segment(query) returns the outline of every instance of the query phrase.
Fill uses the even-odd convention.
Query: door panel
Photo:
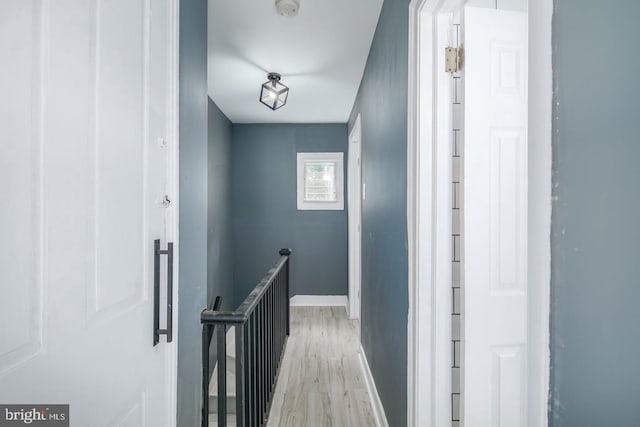
[[[93,85],[93,113],[95,133],[93,144],[94,223],[92,249],[95,266],[95,293],[92,307],[98,312],[117,306],[127,306],[139,302],[142,295],[142,268],[147,242],[143,242],[143,173],[144,139],[146,125],[144,118],[146,109],[145,86],[147,51],[144,16],[146,12],[142,0],[97,1],[92,52],[95,62],[95,81]]]
[[[160,239],[166,247],[166,219],[169,209],[160,203],[167,191],[168,150],[162,142],[167,138],[169,72],[168,23],[170,0],[68,0],[46,1],[8,0],[0,3],[0,54],[8,59],[0,72],[0,129],[1,135],[0,178],[4,184],[0,200],[0,217],[6,242],[0,249],[0,270],[6,272],[1,283],[0,320],[4,326],[0,334],[0,403],[70,403],[71,425],[101,426],[122,425],[169,426],[167,363],[168,345],[163,338],[159,346],[153,347],[153,239]]]
[[[525,13],[466,7],[464,13],[465,37],[465,104],[464,217],[463,270],[465,287],[464,304],[464,404],[463,419],[466,426],[492,426],[513,427],[526,426],[527,281],[527,144],[527,17]]]

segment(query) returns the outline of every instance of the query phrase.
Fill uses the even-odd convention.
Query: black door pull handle
[[[154,240],[154,312],[153,345],[157,345],[160,339],[160,335],[166,335],[168,343],[172,342],[172,312],[173,290],[173,242],[168,242],[166,250],[160,250],[160,239]],[[167,290],[166,313],[166,329],[160,329],[160,259],[161,255],[167,255]]]

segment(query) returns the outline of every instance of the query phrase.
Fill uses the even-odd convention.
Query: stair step
[[[227,414],[236,414],[236,395],[232,396],[227,396],[226,407],[227,405]],[[218,396],[209,396],[209,414],[218,414]]]
[[[235,414],[228,414],[227,417],[227,425],[230,426],[235,426],[237,422],[237,420]],[[217,427],[218,423],[217,416],[210,415],[209,420],[209,427]]]

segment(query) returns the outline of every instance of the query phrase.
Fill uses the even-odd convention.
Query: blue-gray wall
[[[640,2],[633,0],[606,2],[598,0],[556,0],[553,31],[555,95],[554,134],[553,144],[554,194],[552,229],[551,387],[550,422],[551,427],[585,427],[589,426],[640,427],[640,229],[637,222],[640,217],[640,165],[640,82],[640,60],[637,54],[637,43],[640,38]]]
[[[199,313],[206,306],[207,300],[207,140],[207,0],[180,0],[180,62],[179,66],[180,110],[180,152],[179,156],[180,176],[179,180],[180,204],[179,230],[180,236],[178,374],[177,425],[181,427],[197,427],[200,421],[201,351],[201,328],[199,322]]]
[[[407,326],[408,304],[407,194],[407,134],[408,0],[385,0],[382,9],[363,78],[349,123],[350,130],[358,113],[362,113],[362,173],[367,195],[362,208],[362,343],[390,426],[405,426],[407,417]]]
[[[235,310],[234,304],[233,285],[233,272],[231,192],[231,159],[232,125],[230,121],[210,98],[208,104],[208,223],[207,266],[208,300],[210,304],[218,296],[222,297],[222,310]]]
[[[234,279],[236,286],[236,305],[242,301],[279,257],[278,250],[284,246],[293,249],[291,260],[291,295],[346,295],[348,291],[348,244],[347,211],[298,211],[296,199],[296,152],[345,152],[345,186],[346,182],[346,170],[347,128],[345,124],[294,125],[290,124],[234,124],[232,150],[232,198],[234,257]]]

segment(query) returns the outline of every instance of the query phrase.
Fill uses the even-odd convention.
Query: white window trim
[[[303,152],[297,153],[297,210],[344,210],[344,153],[340,152],[317,153]],[[336,163],[336,182],[337,200],[334,202],[310,202],[304,200],[304,166],[306,161],[330,161]]]

